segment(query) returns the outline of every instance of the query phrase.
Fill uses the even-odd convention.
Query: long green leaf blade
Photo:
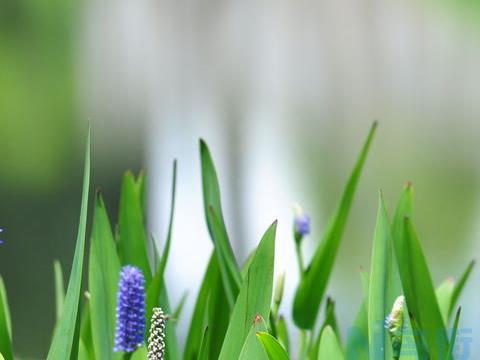
[[[11,328],[11,323],[10,314],[4,282],[2,277],[0,275],[0,352],[5,358],[5,360],[14,360],[13,354]]]
[[[377,125],[376,121],[371,129],[350,177],[347,183],[339,205],[329,223],[321,241],[306,272],[297,289],[295,296],[293,310],[293,317],[295,322],[300,328],[307,329],[313,328],[317,317],[321,301],[324,295],[337,253],[356,189]]]
[[[205,333],[202,339],[202,333],[206,326],[208,307],[208,302],[211,291],[215,286],[214,282],[217,277],[218,269],[218,265],[216,255],[212,254],[205,274],[199,291],[192,315],[189,329],[184,352],[183,360],[195,360],[200,352],[202,341],[206,341]],[[203,350],[209,352],[209,348]],[[205,349],[208,344],[204,344]]]
[[[107,212],[104,202],[101,195],[97,193],[95,201],[94,217],[93,220],[90,252],[89,277],[91,329],[93,342],[94,351],[98,359],[111,360],[120,356],[113,353],[116,317],[115,311],[116,305],[116,294],[118,283],[120,268],[120,262],[116,251],[116,247]]]
[[[475,260],[472,260],[469,264],[457,283],[456,283],[453,291],[449,309],[448,314],[448,315],[449,320],[451,316],[460,296],[466,284],[475,265]]]
[[[219,360],[229,360],[238,358],[244,342],[250,329],[250,325],[254,319],[260,316],[264,319],[268,319],[270,311],[270,307],[272,299],[274,262],[276,223],[275,221],[265,233],[258,247],[254,258],[251,264],[246,278],[243,283],[234,308],[219,358]]]
[[[370,282],[369,284],[368,319],[369,347],[369,355],[371,360],[390,360],[392,356],[387,332],[385,328],[385,319],[393,303],[395,295],[390,287],[394,276],[392,265],[393,257],[391,228],[383,198],[380,194],[378,209],[377,219],[372,250]]]
[[[79,313],[79,307],[81,294],[83,263],[84,257],[88,202],[90,175],[90,134],[88,134],[85,156],[85,165],[82,194],[81,208],[78,232],[74,257],[71,271],[61,319],[56,327],[51,346],[48,353],[47,360],[72,359],[76,359],[78,351]]]
[[[394,239],[394,246],[407,305],[413,329],[418,325],[421,335],[427,346],[430,358],[439,360],[444,359],[447,353],[449,343],[437,300],[429,271],[418,239],[410,219],[407,216],[404,221],[404,236]],[[420,357],[424,357],[424,349],[418,349]]]
[[[223,217],[218,179],[212,157],[206,143],[200,139],[200,153],[202,177],[202,183],[205,215],[209,232],[215,247],[215,251],[217,255],[221,273],[230,306],[232,308],[240,289],[241,279],[240,271],[231,247]]]

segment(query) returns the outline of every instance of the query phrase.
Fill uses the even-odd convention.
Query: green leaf
[[[376,121],[371,129],[350,177],[347,183],[339,205],[329,223],[309,266],[296,291],[293,309],[293,317],[296,324],[303,329],[310,329],[314,327],[322,298],[323,298],[334,263],[351,206],[356,188],[377,126]]]
[[[0,360],[5,360],[2,354],[0,352]]]
[[[413,187],[411,182],[407,182],[402,192],[396,208],[392,225],[392,231],[394,242],[395,263],[398,269],[399,270],[398,259],[404,256],[408,256],[408,254],[401,254],[403,248],[395,245],[397,242],[404,238],[404,218],[407,217],[412,218],[413,214]],[[411,337],[414,339],[416,348],[420,359],[425,359],[428,355],[428,351],[420,334],[421,332],[416,323],[411,321],[409,317],[405,317],[404,322],[404,328],[403,332],[404,336],[401,358],[406,358],[408,355],[408,347],[405,340],[405,334],[411,334]],[[407,309],[404,313],[408,313],[408,305],[406,305]],[[399,277],[400,277],[400,273],[398,270]]]
[[[210,352],[209,359],[218,359],[220,354],[229,325],[230,315],[229,307],[225,303],[226,293],[221,276],[220,271],[217,271],[213,286],[209,297],[208,306],[207,321],[210,332],[208,339],[209,342],[208,347]]]
[[[452,331],[450,339],[449,347],[446,358],[449,360],[453,360],[453,352],[455,348],[456,335],[457,333],[461,311],[461,307],[459,307],[456,313],[456,314]]]
[[[277,322],[277,330],[278,340],[280,344],[284,347],[287,352],[289,351],[289,333],[287,325],[285,319],[282,315],[280,315]]]
[[[346,350],[346,359],[351,360],[369,360],[368,327],[368,312],[369,280],[369,276],[365,271],[361,270],[361,276],[363,292],[363,298],[355,320],[353,326],[348,330]]]
[[[14,360],[13,353],[11,338],[12,339],[11,321],[9,308],[8,304],[6,291],[3,279],[0,275],[0,353],[2,353],[6,360]]]
[[[112,360],[121,356],[112,352],[114,341],[116,317],[116,295],[118,284],[120,268],[120,262],[116,251],[116,247],[107,212],[104,202],[101,195],[97,193],[95,201],[94,217],[93,219],[90,252],[89,275],[89,281],[91,321],[91,330],[92,334],[94,351],[98,359]]]
[[[177,323],[179,320],[181,315],[185,304],[188,297],[188,292],[187,292],[185,293],[184,293],[179,302],[173,313],[173,318]]]
[[[131,360],[143,360],[147,359],[147,349],[144,347],[139,347],[132,355],[130,359]]]
[[[260,332],[256,334],[258,338],[262,344],[270,360],[289,360],[289,357],[287,353],[280,343],[274,337],[269,334],[265,332]]]
[[[267,355],[262,345],[257,338],[257,332],[263,332],[267,331],[267,327],[264,320],[260,316],[259,318],[255,319],[248,334],[239,356],[237,360],[253,360],[251,359],[260,360],[268,360]]]
[[[465,285],[469,278],[474,266],[475,266],[475,262],[474,260],[469,263],[469,264],[457,283],[456,283],[453,291],[449,309],[448,314],[448,318],[450,318],[456,305]]]
[[[214,164],[209,149],[204,141],[200,139],[200,152],[202,176],[202,183],[205,215],[209,232],[215,247],[215,252],[217,256],[228,301],[230,307],[232,309],[240,288],[241,280],[241,275],[231,247],[223,217],[218,180]]]
[[[321,337],[320,345],[319,349],[318,360],[340,360],[344,359],[344,356],[341,347],[333,329],[328,325],[323,331]]]
[[[62,314],[65,295],[64,286],[64,281],[62,268],[60,263],[57,259],[54,262],[54,273],[55,293],[56,315],[57,323],[60,319]]]
[[[309,359],[318,359],[318,353],[320,344],[321,336],[323,330],[326,326],[330,326],[334,331],[338,339],[340,339],[340,334],[335,314],[335,302],[328,296],[325,308],[325,318],[323,323],[320,329],[317,337],[313,346],[310,354]]]
[[[369,346],[369,354],[371,360],[386,359],[390,360],[393,357],[388,334],[385,328],[385,320],[395,299],[397,290],[391,288],[394,276],[393,259],[392,238],[390,224],[384,202],[383,198],[380,194],[376,226],[372,250],[370,282],[369,281],[368,322]]]
[[[91,324],[91,320],[90,303],[91,302],[87,301],[84,306],[82,313],[81,325],[80,334],[80,344],[84,344],[84,350],[86,353],[88,360],[93,360],[98,359],[94,351],[92,331]],[[79,357],[80,355],[80,348],[79,350]]]
[[[184,352],[183,360],[196,360],[201,348],[202,341],[206,342],[205,333],[202,339],[202,334],[206,326],[208,307],[208,303],[210,294],[215,285],[214,282],[217,278],[218,266],[216,255],[212,254],[200,288],[192,315]],[[204,351],[209,351],[209,349],[204,349]],[[206,343],[203,347],[207,347]]]
[[[47,360],[72,359],[76,359],[78,352],[79,313],[79,309],[81,293],[83,264],[84,256],[88,203],[90,172],[90,133],[87,139],[85,158],[85,165],[79,226],[73,263],[70,275],[69,282],[63,308],[63,312],[61,318],[56,327],[53,339],[48,353]]]
[[[272,299],[275,244],[275,237],[277,222],[274,222],[265,233],[257,248],[255,256],[251,264],[246,278],[243,283],[232,313],[230,321],[220,355],[218,360],[229,360],[238,358],[243,344],[249,332],[251,322],[259,316],[264,319],[268,319],[270,311],[270,307]]]
[[[170,251],[173,226],[175,208],[176,190],[177,168],[177,163],[175,159],[173,165],[172,178],[170,211],[169,222],[166,240],[163,252],[154,276],[150,285],[147,291],[146,308],[147,328],[149,328],[153,308],[159,305],[160,292],[165,285],[164,275]]]
[[[208,338],[209,336],[209,332],[208,327],[206,327],[202,337],[201,344],[199,349],[199,353],[198,357],[193,358],[199,360],[209,360],[209,353],[210,351],[208,345],[209,343]]]
[[[120,203],[118,231],[119,229],[119,239],[118,248],[122,265],[133,265],[139,267],[143,272],[146,282],[146,287],[149,287],[152,277],[147,248],[147,239],[144,226],[144,215],[140,191],[141,190],[133,174],[129,171],[124,175],[122,183]]]
[[[416,332],[417,326],[423,339],[428,349],[429,357],[435,359],[444,359],[448,350],[448,340],[446,332],[428,268],[418,239],[410,220],[407,216],[404,221],[404,229],[402,237],[394,239],[394,246],[400,273],[403,288],[412,326]],[[418,347],[420,342],[417,340],[417,350],[421,359],[425,357],[423,346]]]
[[[448,320],[450,305],[452,299],[452,295],[454,290],[454,282],[452,278],[448,278],[435,290],[436,296],[439,306],[440,310],[445,326],[449,325],[448,324]]]

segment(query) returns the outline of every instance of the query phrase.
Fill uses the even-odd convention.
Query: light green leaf
[[[260,316],[257,320],[256,318],[248,334],[239,356],[237,360],[253,360],[251,359],[260,360],[268,360],[267,355],[262,345],[257,338],[257,332],[263,332],[267,331],[267,327],[264,320]]]
[[[397,290],[391,288],[394,276],[393,260],[392,237],[390,225],[383,198],[380,194],[376,226],[372,250],[370,282],[369,281],[368,322],[369,344],[369,355],[371,360],[388,359],[392,359],[392,351],[391,346],[387,332],[385,328],[385,320],[395,299]]]
[[[55,293],[56,315],[56,320],[59,321],[62,314],[65,295],[64,286],[64,281],[62,268],[60,263],[57,259],[54,262],[54,273]]]
[[[243,283],[234,308],[219,358],[219,360],[226,360],[237,359],[240,353],[241,349],[250,329],[250,325],[254,319],[260,316],[264,319],[268,319],[270,311],[270,307],[272,299],[275,244],[275,237],[277,222],[274,222],[265,233],[257,248],[255,256],[251,264],[246,278]]]
[[[82,197],[79,226],[73,263],[71,271],[61,319],[56,327],[53,339],[48,353],[47,360],[72,359],[76,359],[78,352],[79,312],[82,282],[83,263],[84,257],[88,202],[90,173],[90,133],[87,139],[85,158],[85,166],[83,184]]]
[[[80,336],[80,343],[84,345],[88,360],[94,360],[100,358],[96,356],[93,344],[93,338],[92,334],[91,321],[90,302],[88,300],[84,305],[83,310],[81,315],[82,317],[81,321]]]
[[[240,288],[241,280],[241,276],[238,265],[234,256],[228,236],[227,230],[223,218],[218,180],[214,164],[209,149],[204,141],[200,139],[200,152],[202,176],[202,180],[205,215],[209,232],[215,247],[215,252],[217,256],[228,301],[230,307],[232,309]]]
[[[147,358],[147,349],[144,347],[139,347],[132,355],[130,360],[146,360]]]
[[[98,359],[110,360],[121,357],[117,354],[113,353],[116,317],[116,295],[118,284],[120,268],[120,262],[116,251],[116,247],[107,212],[104,202],[101,195],[97,193],[96,197],[91,239],[89,271],[89,281],[91,321],[91,328],[94,351]]]
[[[12,337],[11,322],[10,313],[8,304],[7,295],[3,279],[0,275],[0,352],[2,353],[6,360],[14,360],[13,354],[12,341],[11,342]]]
[[[274,337],[269,334],[265,332],[258,332],[257,336],[264,348],[268,356],[269,360],[289,360],[289,357],[287,353],[280,343]]]
[[[350,177],[347,183],[339,205],[329,222],[325,232],[308,268],[297,289],[295,296],[293,310],[293,317],[296,324],[303,329],[310,329],[314,327],[322,299],[324,295],[337,253],[359,179],[377,126],[376,121],[371,129]]]
[[[320,345],[319,349],[318,360],[343,360],[344,356],[341,347],[333,329],[328,325],[323,331],[321,337]]]
[[[325,307],[325,318],[323,323],[319,330],[318,335],[313,346],[308,359],[318,359],[318,353],[320,344],[321,336],[323,330],[326,326],[330,326],[334,331],[338,339],[340,339],[340,334],[335,314],[335,302],[329,297],[327,297],[327,301]]]
[[[445,326],[447,326],[451,300],[452,300],[452,295],[455,287],[454,282],[452,278],[448,278],[443,282],[441,284],[435,291],[440,310]]]
[[[209,360],[209,349],[208,345],[209,343],[208,338],[209,334],[208,327],[206,327],[202,337],[201,344],[199,349],[199,353],[198,357],[193,358],[196,360]]]

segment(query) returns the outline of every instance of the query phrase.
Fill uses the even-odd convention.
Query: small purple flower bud
[[[305,236],[309,234],[310,232],[310,217],[306,214],[303,211],[297,204],[295,207],[294,205],[294,227],[295,237],[299,237],[300,238]]]
[[[131,265],[127,265],[121,269],[117,296],[117,319],[115,341],[114,351],[134,352],[138,346],[143,345],[146,324],[145,313],[145,302],[144,275],[140,269]]]
[[[1,233],[5,230],[3,228],[0,228],[0,233]],[[0,239],[0,245],[4,243],[4,241]]]

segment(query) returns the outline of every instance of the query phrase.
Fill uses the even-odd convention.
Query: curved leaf
[[[269,334],[265,332],[260,332],[256,334],[258,338],[262,344],[270,360],[289,360],[289,356],[285,350],[275,338]]]
[[[325,232],[309,266],[296,291],[293,309],[293,317],[296,324],[303,329],[310,329],[314,327],[320,305],[326,289],[330,275],[332,271],[337,252],[345,226],[362,169],[366,159],[377,125],[375,121],[371,129],[350,177],[345,188],[339,205],[329,222]]]

